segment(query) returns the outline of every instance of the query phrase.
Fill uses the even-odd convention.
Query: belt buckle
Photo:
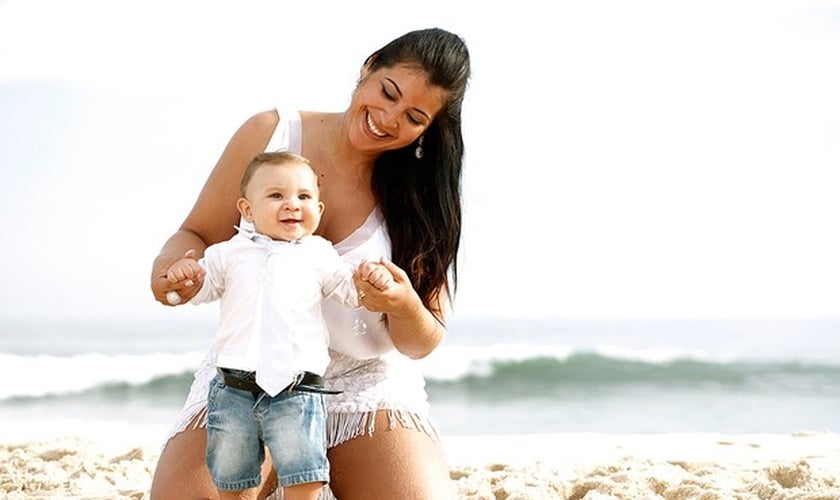
[[[289,384],[288,391],[289,393],[293,392],[296,387],[301,383],[304,377],[305,373],[301,371],[301,372],[296,373],[293,380],[290,385]]]

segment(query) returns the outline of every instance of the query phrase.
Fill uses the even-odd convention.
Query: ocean
[[[512,434],[566,432],[649,433],[673,432],[774,433],[840,430],[840,319],[810,320],[472,320],[454,318],[445,342],[429,357],[419,362],[426,377],[433,415],[444,435]],[[13,436],[16,428],[72,429],[73,425],[126,424],[167,428],[176,418],[214,328],[213,321],[31,321],[0,321],[0,433]]]

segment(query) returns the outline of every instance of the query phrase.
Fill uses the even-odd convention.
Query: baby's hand
[[[393,282],[393,277],[387,268],[382,264],[374,262],[368,262],[364,261],[359,265],[358,272],[359,275],[362,280],[369,283],[376,288],[381,291],[387,290]]]
[[[192,258],[182,258],[171,265],[167,271],[166,276],[168,281],[173,284],[182,284],[186,286],[192,286],[193,282],[203,277],[204,271],[198,263],[196,259]]]
[[[182,295],[178,290],[184,291],[188,292],[187,298],[195,295],[195,291],[189,292],[189,290],[197,284],[205,275],[205,271],[200,265],[194,257],[195,253],[193,249],[186,253],[184,257],[171,265],[168,269],[166,274],[166,278],[172,286],[166,295],[167,301],[170,305],[179,305],[182,301]]]

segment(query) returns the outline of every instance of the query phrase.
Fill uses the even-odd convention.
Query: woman
[[[333,349],[326,377],[327,386],[344,392],[327,400],[331,488],[338,499],[451,499],[450,481],[437,434],[430,420],[423,378],[410,360],[427,356],[445,335],[445,309],[457,279],[456,263],[461,229],[460,187],[462,159],[461,106],[470,72],[468,48],[458,36],[438,28],[408,32],[372,54],[363,65],[349,107],[341,113],[271,110],[251,116],[233,135],[182,227],[167,241],[154,263],[151,286],[157,301],[167,304],[167,292],[176,291],[183,301],[193,296],[201,285],[190,281],[173,285],[164,278],[166,267],[190,251],[200,254],[208,245],[230,238],[240,221],[235,206],[241,173],[253,156],[265,150],[287,149],[307,157],[319,175],[326,207],[317,233],[333,242],[346,261],[383,259],[395,282],[384,291],[357,280],[364,312],[328,305],[325,309]],[[180,422],[159,459],[152,486],[152,500],[215,497],[204,461],[206,389],[212,374],[212,352],[197,373]],[[275,489],[269,462],[264,465],[263,495]]]

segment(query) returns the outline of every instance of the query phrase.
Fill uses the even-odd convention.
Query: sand
[[[514,500],[564,499],[568,500],[645,499],[666,499],[739,500],[754,499],[795,500],[840,500],[840,436],[829,433],[800,433],[793,435],[756,434],[749,435],[689,434],[622,435],[581,433],[569,434],[494,437],[487,440],[479,437],[453,438],[446,445],[452,463],[451,474],[461,499]]]
[[[447,437],[444,442],[451,466],[450,474],[459,499],[506,500],[705,499],[840,500],[840,436],[832,433],[803,432],[789,435],[763,434],[732,435],[714,434],[659,434],[645,435],[573,433],[569,434]],[[97,428],[72,436],[53,436],[43,439],[6,432],[0,439],[0,498],[9,500],[70,498],[87,499],[147,499],[151,477],[160,449],[157,433],[115,428]]]

